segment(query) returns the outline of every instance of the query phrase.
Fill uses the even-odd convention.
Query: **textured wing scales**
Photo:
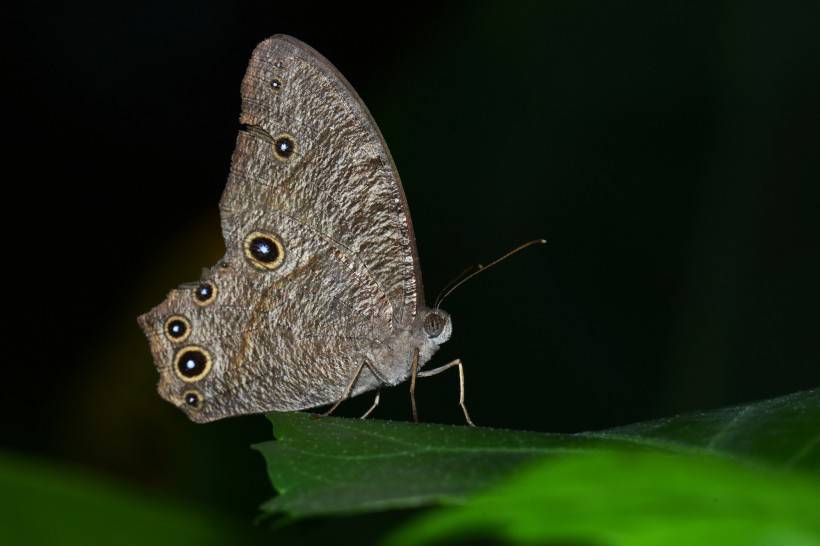
[[[390,303],[392,321],[407,325],[424,302],[412,225],[400,181],[390,154],[373,119],[353,89],[323,56],[291,37],[276,36],[261,43],[253,53],[242,86],[242,124],[260,131],[240,133],[228,185],[222,199],[223,227],[228,248],[237,244],[235,210],[253,207],[263,214],[275,209],[308,226],[335,243],[348,259],[359,262],[378,285]],[[261,150],[272,145],[268,139],[284,134],[292,135],[296,143],[296,151],[287,162]],[[270,86],[276,79],[278,88]]]
[[[369,112],[343,77],[317,52],[290,37],[276,36],[263,42],[255,49],[242,85],[242,124],[220,206],[226,253],[220,264],[204,272],[202,281],[210,283],[219,294],[205,305],[197,302],[190,284],[172,291],[164,302],[140,318],[160,372],[159,393],[198,421],[208,421],[237,414],[302,409],[337,401],[363,359],[392,361],[393,368],[386,381],[399,380],[405,351],[390,344],[396,332],[406,332],[424,303],[413,231],[404,195],[393,161]],[[257,232],[271,234],[281,241],[284,257],[273,269],[261,269],[248,258],[245,242]],[[209,362],[200,376],[183,376],[179,357],[192,349]],[[164,328],[169,318],[184,317],[191,329],[183,341],[171,339]],[[353,394],[376,387],[380,381],[366,369],[357,383]],[[274,154],[274,145],[284,134],[292,145],[287,156]]]

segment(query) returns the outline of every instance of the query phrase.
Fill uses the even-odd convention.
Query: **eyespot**
[[[164,330],[166,335],[171,341],[179,343],[188,338],[191,332],[191,325],[186,317],[179,315],[172,315],[164,322]]]
[[[205,377],[210,371],[212,367],[212,361],[209,353],[201,347],[192,345],[184,348],[179,351],[175,357],[174,368],[177,376],[185,382],[193,382],[198,381]]]
[[[285,249],[280,239],[273,234],[256,231],[246,236],[244,243],[244,250],[246,258],[256,267],[262,269],[273,270],[280,266],[284,259],[285,255]]]
[[[195,288],[193,295],[195,303],[200,306],[205,306],[210,304],[216,299],[218,290],[215,284],[210,281],[204,281]]]
[[[274,67],[278,69],[280,69],[284,68],[284,64],[280,61],[276,61],[274,64]]]
[[[182,393],[182,398],[185,404],[189,407],[196,410],[201,409],[203,402],[203,397],[198,391],[194,390],[189,390]]]
[[[296,149],[296,143],[292,136],[287,134],[283,134],[276,137],[273,144],[273,153],[276,158],[282,161],[286,161],[292,156]]]
[[[283,85],[281,80],[277,78],[273,78],[270,82],[270,86],[273,91],[277,92],[281,90],[282,86]]]

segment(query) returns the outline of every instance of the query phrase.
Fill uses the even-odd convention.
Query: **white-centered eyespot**
[[[285,249],[283,244],[277,236],[270,233],[256,231],[247,235],[244,241],[244,252],[246,257],[252,265],[260,269],[271,270],[278,268],[284,260],[285,256]]]
[[[202,379],[211,371],[212,365],[212,360],[208,351],[201,347],[195,345],[191,345],[183,348],[178,351],[175,357],[174,364],[174,369],[178,377],[186,383],[190,383],[198,381]]]
[[[181,315],[172,315],[164,322],[164,330],[165,334],[172,342],[179,343],[184,341],[191,335],[191,325],[188,319]]]
[[[199,306],[205,306],[211,304],[216,300],[218,289],[214,283],[210,281],[203,281],[195,288],[193,294],[194,302]]]
[[[274,138],[274,141],[272,145],[274,157],[275,157],[281,161],[288,161],[296,151],[297,146],[294,137],[288,134],[284,133]]]
[[[182,393],[182,399],[185,404],[190,408],[196,410],[200,410],[204,402],[203,396],[197,391],[192,389],[186,391]]]

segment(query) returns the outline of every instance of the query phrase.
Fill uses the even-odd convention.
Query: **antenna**
[[[436,307],[437,309],[442,298],[441,299],[442,294],[446,292],[449,288],[464,278],[468,273],[472,272],[474,268],[478,267],[479,269],[483,267],[480,263],[476,265],[471,265],[466,268],[454,278],[449,281],[440,291],[436,299],[435,309]]]
[[[461,273],[454,279],[447,284],[436,299],[435,309],[439,309],[441,304],[454,290],[473,277],[482,272],[492,267],[515,254],[527,248],[536,244],[546,244],[546,239],[536,239],[522,244],[496,259],[485,266],[478,264],[477,269],[467,274],[474,267],[469,267]]]

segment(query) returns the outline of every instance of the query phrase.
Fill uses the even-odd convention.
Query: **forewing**
[[[241,247],[244,235],[261,219],[285,216],[334,246],[350,261],[369,276],[389,302],[389,318],[395,325],[408,325],[423,302],[423,292],[411,220],[397,171],[379,130],[365,106],[354,90],[329,62],[307,45],[287,36],[274,36],[258,45],[252,55],[242,86],[242,112],[240,120],[247,128],[239,134],[228,183],[221,202],[223,232],[228,250]],[[292,139],[292,154],[284,159],[273,150],[279,138]]]

